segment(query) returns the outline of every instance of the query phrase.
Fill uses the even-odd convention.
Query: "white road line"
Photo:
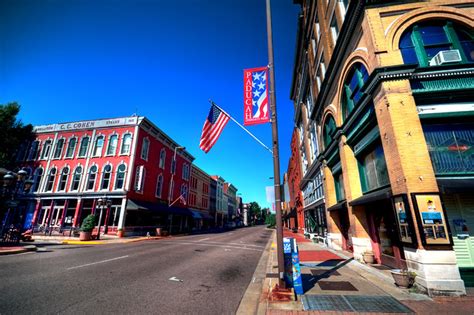
[[[221,245],[204,243],[190,242],[180,242],[175,241],[171,242],[167,242],[171,244],[190,245],[208,246],[211,247],[218,247],[230,249],[230,248],[235,249],[245,250],[256,251],[260,252],[264,250],[263,249],[249,248],[235,246]]]
[[[209,240],[210,238],[209,236],[208,238],[204,238],[204,239],[197,240],[197,242],[206,241],[204,240]]]
[[[101,261],[91,263],[67,268],[67,270],[70,270],[85,267],[98,264],[104,263],[116,260],[123,259],[129,257],[129,255],[125,255],[125,256],[118,257]]]

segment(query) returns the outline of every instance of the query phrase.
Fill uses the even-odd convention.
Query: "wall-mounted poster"
[[[412,196],[416,211],[420,227],[420,231],[425,244],[428,245],[447,245],[451,244],[448,228],[442,203],[439,194],[434,193],[432,194],[412,194]]]
[[[411,215],[410,209],[408,204],[406,195],[397,195],[392,198],[393,206],[395,211],[395,215],[397,223],[399,236],[401,242],[411,245],[414,245],[416,240],[414,233],[413,222]]]

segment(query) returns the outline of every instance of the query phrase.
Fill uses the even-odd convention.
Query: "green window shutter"
[[[425,67],[429,65],[429,62],[428,57],[425,51],[423,42],[421,36],[420,32],[419,34],[418,26],[414,26],[413,29],[411,36],[412,41],[415,47],[415,51],[420,64],[420,66]]]
[[[462,63],[467,62],[467,58],[461,45],[457,35],[454,29],[452,22],[448,21],[444,27],[443,28],[446,34],[449,41],[452,45],[452,48],[458,50],[460,53],[462,61]]]

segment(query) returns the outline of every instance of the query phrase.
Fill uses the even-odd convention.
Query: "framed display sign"
[[[414,233],[414,226],[413,221],[406,194],[396,195],[392,197],[392,204],[394,209],[396,221],[398,229],[399,238],[401,242],[407,245],[416,246],[416,237]]]
[[[424,244],[429,245],[451,245],[452,243],[449,234],[449,227],[446,218],[445,212],[438,193],[413,193],[412,197],[418,222],[419,222],[420,232]]]

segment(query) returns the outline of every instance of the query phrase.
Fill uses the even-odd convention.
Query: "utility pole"
[[[283,278],[284,274],[283,236],[281,206],[280,172],[279,149],[278,133],[277,114],[276,106],[275,87],[274,62],[273,53],[272,24],[270,0],[266,0],[267,31],[269,71],[270,78],[270,89],[269,93],[270,99],[271,121],[272,126],[273,152],[274,178],[275,205],[276,215],[277,248],[279,279],[279,288],[286,288]]]

